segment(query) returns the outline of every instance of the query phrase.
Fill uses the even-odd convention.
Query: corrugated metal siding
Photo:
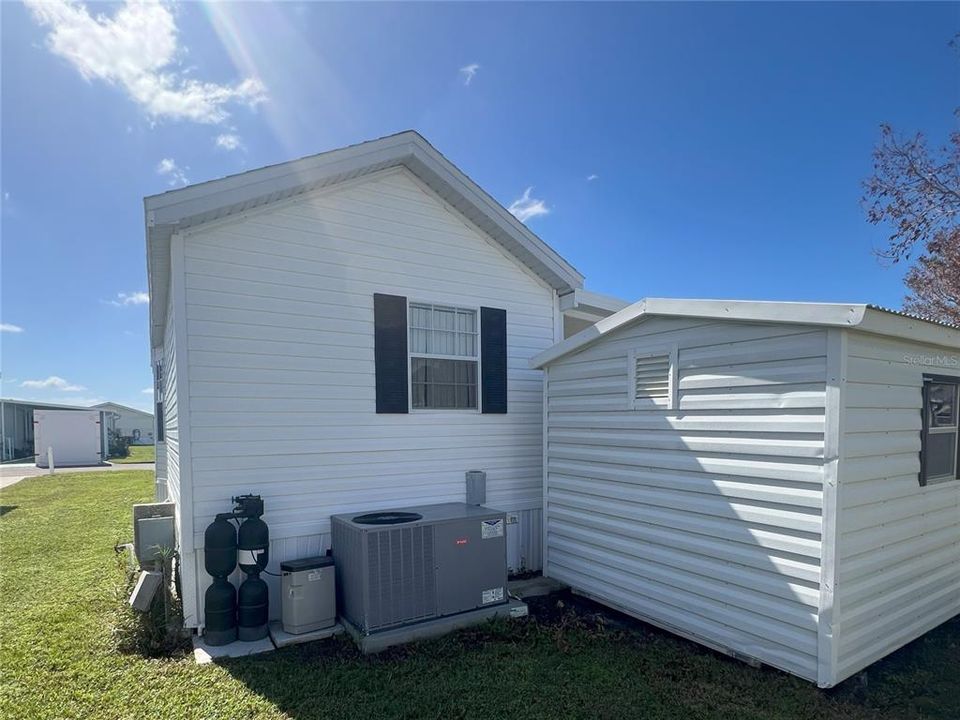
[[[681,319],[652,318],[621,331],[548,368],[547,574],[625,611],[717,646],[745,654],[811,679],[816,678],[826,350],[826,333],[811,328]],[[678,409],[628,410],[628,351],[674,343],[679,346]]]
[[[922,376],[925,372],[960,375],[960,369],[936,365],[935,358],[957,358],[957,350],[902,342],[850,331],[848,342],[848,368],[841,476],[838,493],[838,577],[835,595],[835,634],[839,646],[835,681],[840,681],[960,612],[960,481],[920,488],[918,483],[922,397]],[[926,366],[916,359],[926,357],[934,363]]]
[[[465,499],[465,470],[486,470],[488,505],[519,514],[523,531],[535,544],[519,543],[515,556],[530,568],[540,567],[539,521],[527,528],[526,518],[538,518],[542,497],[542,372],[528,369],[529,358],[554,343],[554,292],[521,268],[498,247],[459,218],[407,173],[399,169],[225,223],[190,231],[185,238],[186,302],[189,367],[193,505],[196,544],[202,546],[202,531],[215,515],[230,507],[230,496],[250,491],[264,495],[267,522],[280,559],[327,542],[330,515],[342,512]],[[402,295],[414,300],[475,307],[483,305],[507,309],[509,408],[507,415],[420,411],[405,415],[376,415],[374,406],[373,295],[377,292]],[[206,583],[199,555],[200,599]]]

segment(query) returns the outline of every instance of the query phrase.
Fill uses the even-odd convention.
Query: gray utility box
[[[176,546],[175,533],[175,520],[173,516],[153,516],[135,518],[135,540],[134,545],[137,558],[142,566],[146,566],[164,559],[165,553],[168,558]]]
[[[281,562],[282,586],[282,625],[285,632],[292,634],[300,634],[332,626],[336,620],[336,602],[334,558],[325,556]]]
[[[504,512],[462,503],[446,503],[370,513],[341,514],[331,517],[333,556],[335,560],[341,615],[363,634],[492,606],[507,603],[506,520]]]

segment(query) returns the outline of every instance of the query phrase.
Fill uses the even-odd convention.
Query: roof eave
[[[157,260],[169,256],[169,240],[176,231],[291,196],[391,167],[404,166],[442,196],[452,196],[451,205],[501,245],[514,257],[560,293],[572,291],[582,286],[584,277],[557,253],[413,130],[396,135],[151,196],[144,198],[148,274],[151,298],[151,342],[154,347],[161,345],[169,282],[169,268]]]

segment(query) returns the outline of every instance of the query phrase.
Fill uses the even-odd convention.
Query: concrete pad
[[[525,598],[543,596],[566,589],[568,586],[558,581],[551,578],[540,576],[533,577],[519,580],[512,580],[508,582],[508,591],[513,595],[522,599]]]
[[[343,624],[337,623],[329,627],[304,633],[294,634],[284,631],[282,625],[282,621],[272,621],[269,626],[269,633],[276,647],[279,648],[302,643],[325,639],[344,632]]]
[[[218,646],[213,646],[206,644],[200,635],[194,635],[192,639],[194,650],[194,657],[197,664],[207,664],[219,659],[240,657],[273,651],[275,648],[269,636],[259,640],[251,642],[235,641],[226,645]]]
[[[478,609],[446,617],[438,618],[378,632],[368,635],[363,634],[345,618],[341,618],[342,624],[364,654],[370,654],[380,652],[392,646],[438,637],[460,629],[479,624],[495,617],[517,618],[526,616],[528,612],[527,605],[519,600],[511,598],[508,603],[491,607]]]

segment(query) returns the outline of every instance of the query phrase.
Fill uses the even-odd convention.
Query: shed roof
[[[543,241],[433,147],[417,132],[409,130],[394,135],[150,196],[144,198],[152,344],[160,344],[166,309],[170,269],[170,238],[177,231],[252,208],[391,167],[404,166],[493,239],[515,258],[559,292],[569,292],[583,285],[583,276]]]
[[[634,303],[540,353],[530,360],[531,367],[540,368],[550,364],[560,358],[583,349],[620,328],[651,316],[685,317],[754,322],[793,324],[849,328],[946,347],[960,348],[960,327],[927,319],[874,305],[860,304],[684,299],[647,298]]]

